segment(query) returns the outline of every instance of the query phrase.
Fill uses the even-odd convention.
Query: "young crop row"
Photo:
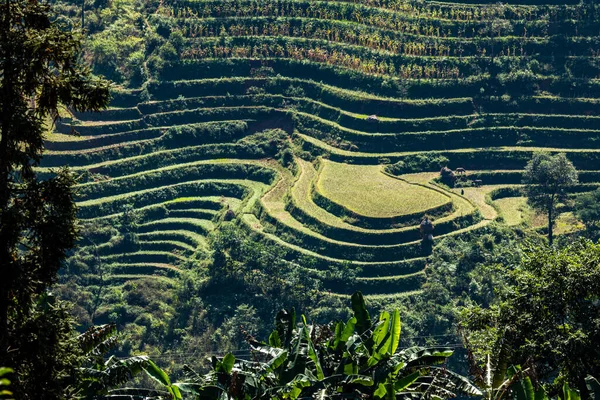
[[[143,224],[157,220],[172,217],[178,217],[204,219],[209,220],[213,219],[224,205],[216,200],[209,201],[207,198],[201,198],[197,199],[193,199],[198,208],[182,209],[176,206],[178,202],[169,202],[154,204],[139,208],[135,212],[137,224]],[[118,218],[122,214],[117,214],[100,217],[105,221],[110,221],[115,224]],[[86,220],[91,223],[93,220],[97,222],[100,219]]]
[[[181,56],[187,60],[195,60],[209,58],[287,58],[297,60],[305,60],[348,68],[370,74],[395,76],[406,79],[458,79],[466,74],[457,65],[447,66],[448,61],[435,59],[427,60],[426,65],[420,65],[416,63],[405,64],[396,56],[389,54],[366,54],[369,50],[362,48],[350,48],[325,42],[308,40],[275,38],[241,38],[231,38],[231,43],[218,43],[219,39],[209,41],[210,37],[200,42],[195,43],[187,48]],[[461,66],[466,69],[473,67],[464,60]]]
[[[276,36],[298,37],[324,40],[360,46],[412,56],[463,57],[469,56],[488,57],[504,56],[517,57],[541,55],[568,56],[596,56],[600,37],[577,37],[555,36],[540,38],[527,38],[511,36],[496,36],[488,38],[457,38],[433,37],[407,34],[348,21],[279,17],[227,17],[203,19],[184,18],[176,20],[177,26],[186,38],[250,36]]]
[[[335,65],[360,71],[364,73],[394,76],[406,79],[458,79],[491,71],[496,75],[520,72],[527,73],[542,73],[546,76],[562,76],[569,71],[571,77],[591,79],[600,77],[600,70],[593,57],[570,57],[564,58],[548,56],[518,57],[445,57],[409,56],[357,46],[314,39],[286,37],[241,36],[243,37],[211,37],[188,39],[186,48],[182,53],[181,58],[192,60],[207,58],[288,58],[298,60],[306,59],[314,62]]]
[[[353,3],[328,1],[266,0],[216,1],[181,0],[171,2],[171,7],[162,7],[159,12],[165,16],[180,18],[264,17],[271,16],[277,17],[282,16],[288,17],[326,19],[354,22],[404,33],[434,37],[458,37],[463,38],[507,35],[525,37],[542,37],[558,34],[569,36],[592,36],[597,34],[595,17],[576,20],[566,18],[552,21],[542,18],[529,21],[521,19],[503,20],[501,24],[493,24],[492,20],[484,21],[447,20],[436,18],[424,18],[400,12]]]
[[[349,151],[333,147],[315,138],[296,131],[295,136],[302,146],[303,150],[315,156],[319,155],[336,162],[344,163],[372,165],[377,164],[391,164],[389,171],[397,175],[408,173],[439,171],[442,166],[446,165],[453,169],[458,167],[462,167],[472,170],[484,170],[488,169],[509,170],[523,169],[532,156],[534,152],[543,150],[553,154],[561,152],[566,153],[568,158],[574,163],[577,169],[586,170],[596,170],[600,160],[600,151],[592,149],[539,148],[535,147],[465,148],[454,150],[423,152],[425,151],[367,153]]]
[[[73,111],[74,117],[80,120],[95,121],[126,121],[139,119],[141,116],[138,109],[134,106],[139,100],[138,96],[136,96],[130,91],[128,94],[134,95],[133,101],[135,102],[128,107],[118,108],[111,108],[104,110],[101,112],[81,112]],[[123,97],[124,93],[122,94],[115,90],[112,94],[113,98],[112,104],[119,101],[119,97]]]
[[[58,152],[65,151],[69,151],[92,150],[96,148],[107,147],[118,144],[124,144],[128,142],[135,142],[151,140],[161,140],[165,134],[164,129],[156,128],[143,129],[126,131],[121,133],[110,134],[102,135],[102,126],[91,126],[88,128],[93,128],[94,136],[84,140],[62,141],[46,141],[46,149],[52,151]]]
[[[387,9],[402,14],[422,19],[437,19],[455,21],[483,21],[503,19],[508,20],[522,20],[531,21],[542,19],[554,22],[570,19],[581,20],[595,20],[600,18],[600,10],[598,6],[591,3],[583,3],[572,0],[572,5],[565,5],[566,1],[560,2],[561,6],[549,6],[549,1],[541,1],[539,6],[499,4],[471,4],[468,0],[465,5],[458,2],[429,2],[425,3],[402,0],[366,0],[359,3],[364,6]],[[330,2],[349,3],[357,4],[357,1],[345,0],[329,0]]]
[[[220,144],[200,146],[191,146],[169,150],[151,152],[143,155],[105,162],[97,164],[89,164],[84,167],[79,167],[74,170],[82,174],[82,182],[100,182],[108,177],[113,178],[142,172],[154,169],[189,163],[196,163],[200,161],[210,162],[209,160],[244,158],[244,162],[251,163],[255,159],[271,157],[275,156],[279,149],[283,136],[282,131],[275,131],[279,135],[260,134],[249,136],[249,139],[262,141],[258,144],[248,143],[245,139],[233,144]],[[236,157],[236,155],[242,155],[247,157]]]
[[[492,78],[489,73],[471,75],[463,79],[400,79],[396,77],[369,74],[356,70],[308,60],[300,60],[280,58],[215,58],[211,59],[185,60],[172,64],[161,72],[161,81],[170,81],[244,77],[249,78],[273,78],[279,76],[308,81],[318,78],[324,84],[340,90],[354,91],[358,88],[367,93],[395,99],[401,98],[422,99],[460,98],[471,97],[484,100],[492,96],[506,96],[518,98],[527,92],[528,96],[539,94],[542,90],[546,95],[567,98],[600,98],[600,80],[537,74],[530,70],[520,70],[518,65],[508,64],[507,68],[512,72],[498,74]]]
[[[259,165],[247,164],[242,161],[238,162],[233,161],[226,163],[216,163],[206,162],[178,165],[152,170],[148,170],[134,174],[94,183],[79,185],[77,195],[78,201],[85,201],[113,196],[134,191],[156,187],[176,184],[203,179],[245,179],[270,184],[275,177],[274,172]]]
[[[229,122],[200,124],[201,126],[174,127],[168,129],[173,135],[163,135],[158,139],[143,141],[124,143],[118,146],[92,149],[94,151],[50,152],[46,153],[42,163],[42,167],[51,167],[63,165],[69,165],[73,167],[81,167],[89,165],[102,163],[108,160],[118,161],[125,158],[136,157],[155,152],[162,152],[163,157],[167,151],[180,149],[185,153],[195,152],[196,160],[210,158],[222,158],[227,157],[250,158],[265,157],[265,152],[269,152],[271,148],[267,142],[262,146],[253,146],[243,140],[239,140],[235,143],[210,143],[219,141],[219,137],[210,135],[222,135],[222,140],[235,142],[235,137],[242,137],[246,134],[253,135],[248,129],[248,123],[241,121],[227,121]],[[208,141],[207,145],[202,145],[203,141]],[[191,134],[186,141],[187,133]]]
[[[588,148],[595,149],[599,148],[598,135],[600,131],[596,130],[587,130],[556,128],[520,127],[506,126],[459,129],[446,131],[415,132],[391,134],[383,133],[366,133],[345,128],[331,122],[319,119],[309,114],[296,113],[294,117],[299,131],[322,141],[334,147],[356,152],[377,153],[408,151],[425,151],[482,147],[509,146],[538,147]]]
[[[337,241],[308,230],[295,229],[281,219],[272,217],[268,212],[264,212],[259,215],[260,222],[265,226],[270,227],[269,232],[273,233],[284,241],[291,244],[324,256],[342,260],[369,262],[388,262],[424,256],[426,253],[417,237],[415,241],[406,243],[386,245],[361,245],[349,242]]]
[[[95,218],[105,215],[117,214],[123,210],[126,205],[130,205],[136,208],[142,207],[154,204],[162,203],[182,197],[197,197],[218,196],[233,197],[242,199],[251,194],[255,188],[248,182],[232,180],[213,181],[207,180],[201,180],[197,181],[190,181],[177,184],[161,186],[104,198],[78,203],[79,209],[79,217],[84,219]]]
[[[380,118],[375,121],[368,119],[366,115],[355,114],[314,100],[306,95],[301,86],[297,87],[291,85],[285,90],[281,90],[288,95],[274,94],[265,94],[214,96],[176,100],[168,100],[151,103],[153,109],[163,111],[192,110],[197,107],[213,109],[224,107],[244,107],[258,105],[288,110],[292,113],[296,111],[336,123],[343,127],[368,133],[414,132],[443,131],[491,126],[538,127],[593,130],[597,128],[600,119],[596,116],[580,115],[560,115],[546,114],[553,111],[549,106],[550,102],[537,99],[520,99],[514,102],[519,104],[518,107],[507,103],[512,102],[499,99],[480,103],[476,114],[473,104],[473,115],[442,114],[435,102],[429,102],[433,107],[427,107],[417,103],[405,103],[409,106],[413,106],[413,110],[406,112],[411,118]],[[587,105],[589,114],[594,113],[588,106],[600,106],[600,104],[583,102],[579,101],[575,110],[580,112]],[[418,118],[420,109],[433,112],[437,110],[440,112],[433,117]],[[522,111],[541,111],[547,113],[541,114],[527,114]],[[253,92],[257,86],[251,86],[246,92]],[[533,107],[540,103],[545,103],[546,107]],[[379,108],[379,117],[386,117]],[[273,84],[268,87],[273,92]]]
[[[493,1],[484,1],[474,2],[469,0],[461,4],[461,0],[453,1],[447,1],[415,2],[403,0],[364,0],[360,3],[373,7],[384,8],[399,12],[415,15],[421,18],[425,18],[472,21],[477,21],[494,19],[525,20],[547,19],[551,21],[558,21],[568,19],[574,19],[579,20],[600,18],[600,9],[596,4],[578,2],[577,0],[556,2],[559,6],[549,5],[552,1],[544,0],[529,0],[528,4],[540,4],[536,6],[526,5],[522,0],[513,5],[506,2],[499,4]],[[351,0],[328,0],[342,2]]]
[[[305,97],[347,111],[359,114],[376,114],[390,117],[415,116],[415,118],[433,117],[439,115],[463,115],[473,113],[475,106],[471,98],[435,98],[419,99],[384,97],[330,85],[305,78],[295,78],[289,77],[292,71],[281,76],[271,77],[252,76],[217,79],[196,79],[190,80],[151,82],[148,86],[148,90],[156,100],[162,100],[170,103],[153,103],[158,111],[176,109],[171,103],[180,104],[184,107],[188,104],[195,106],[200,100],[204,106],[207,100],[199,99],[184,99],[194,97],[201,93],[228,93],[232,95],[245,95],[249,93],[282,94],[295,97]],[[343,84],[345,78],[352,80],[349,76],[340,74],[335,78],[339,80],[338,85]],[[460,96],[461,90],[454,84],[448,92],[452,89]],[[204,63],[191,63],[189,67],[196,65],[203,68]],[[444,90],[442,85],[438,85],[438,89],[443,95]],[[297,65],[295,69],[302,71],[301,65]],[[311,65],[307,65],[307,69],[311,72]],[[244,71],[250,76],[250,69]],[[223,69],[228,67],[218,64]],[[325,75],[324,82],[329,81]],[[141,103],[139,107],[146,107]],[[365,82],[367,87],[372,86]]]
[[[409,124],[425,125],[425,120],[435,124],[456,119],[469,120],[477,114],[483,114],[478,118],[524,118],[544,126],[588,128],[596,123],[595,117],[600,115],[600,100],[596,99],[538,96],[525,97],[493,96],[475,98],[431,98],[421,100],[379,97],[360,92],[346,90],[309,80],[279,76],[273,78],[257,77],[151,82],[147,90],[158,100],[151,103],[142,103],[138,106],[145,113],[156,113],[203,107],[252,106],[258,103],[271,107],[293,107],[305,112],[318,115],[325,119],[335,120],[346,126],[342,121],[355,121],[347,127],[368,131],[378,127],[391,126],[398,123],[398,130],[410,129]],[[381,119],[375,124],[366,121],[365,117],[372,114],[393,119]],[[200,93],[226,94],[222,96],[195,97]],[[454,91],[460,95],[461,89],[454,85]],[[513,114],[488,116],[484,114]],[[364,116],[359,118],[351,113]],[[387,129],[376,128],[382,131]]]

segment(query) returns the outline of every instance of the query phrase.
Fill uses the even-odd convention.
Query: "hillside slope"
[[[89,40],[84,53],[97,71],[119,82],[111,108],[99,114],[72,114],[58,123],[57,132],[49,137],[41,171],[67,164],[83,176],[77,196],[81,219],[92,228],[78,252],[81,263],[106,265],[110,285],[120,285],[144,277],[174,285],[177,277],[194,263],[210,264],[209,235],[230,218],[257,241],[280,247],[289,265],[320,281],[326,295],[346,295],[357,289],[374,298],[394,298],[418,292],[424,281],[428,248],[422,244],[418,224],[425,213],[434,219],[436,240],[479,229],[498,217],[504,203],[486,204],[496,198],[520,196],[521,171],[534,151],[564,152],[581,172],[579,191],[592,190],[600,180],[600,118],[599,5],[528,0],[502,5],[403,0],[325,1],[283,0],[171,0],[148,2],[121,1],[85,3]],[[477,181],[482,187],[465,191],[447,189],[432,181],[441,167],[466,168],[465,182]],[[351,268],[357,276],[349,285],[330,275],[331,268]],[[61,14],[78,19],[79,5],[58,2]]]

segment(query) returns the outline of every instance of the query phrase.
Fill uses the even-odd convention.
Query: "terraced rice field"
[[[342,209],[341,213],[355,215],[358,220],[365,219],[380,220],[381,224],[388,223],[393,224],[394,220],[418,219],[425,215],[451,209],[451,201],[448,195],[386,175],[382,170],[384,166],[354,165],[324,161],[315,186],[315,191],[325,204],[329,199],[331,208]]]
[[[521,194],[497,189],[520,184],[523,167],[535,151],[564,152],[581,172],[579,191],[595,189],[600,179],[600,66],[598,62],[600,6],[593,4],[547,5],[484,5],[431,1],[422,2],[375,0],[356,1],[250,0],[164,0],[146,20],[151,25],[168,26],[165,41],[173,30],[183,33],[184,43],[178,59],[157,70],[144,89],[116,90],[112,108],[98,114],[77,114],[59,123],[56,134],[49,137],[42,170],[66,164],[82,175],[78,198],[81,219],[90,224],[108,223],[117,227],[125,206],[132,206],[139,216],[139,246],[123,250],[101,235],[80,251],[94,252],[111,267],[111,279],[120,282],[146,275],[169,281],[186,269],[190,259],[203,259],[210,250],[205,237],[220,227],[228,210],[233,212],[236,222],[256,239],[282,247],[292,266],[322,279],[324,289],[333,295],[346,295],[357,289],[375,298],[398,297],[418,292],[425,279],[427,249],[423,247],[417,225],[424,213],[434,218],[436,240],[477,230],[504,213],[504,222],[519,225],[516,207],[522,200],[501,198]],[[451,168],[464,167],[469,178],[482,180],[482,188],[450,191],[434,183],[441,160]],[[328,278],[327,272],[333,265],[358,268],[358,278],[351,288]],[[274,161],[281,153],[268,130],[278,128],[294,152],[291,168]],[[80,137],[67,136],[75,128]]]

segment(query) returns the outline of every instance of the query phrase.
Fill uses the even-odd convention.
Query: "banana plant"
[[[529,368],[523,369],[519,366],[511,366],[502,371],[506,374],[503,380],[498,379],[499,372],[491,373],[492,367],[489,355],[486,365],[487,380],[486,385],[482,391],[484,399],[493,400],[513,399],[518,400],[549,400],[553,399],[568,400],[581,400],[581,395],[579,391],[571,388],[567,381],[564,383],[560,392],[555,396],[549,396],[542,385],[534,385],[532,377],[533,373]],[[586,384],[591,399],[600,399],[600,385],[595,377],[589,376],[586,379]],[[490,378],[494,375],[495,379]]]
[[[117,344],[116,327],[112,325],[93,326],[77,338],[84,355],[84,362],[81,368],[81,378],[76,397],[85,399],[138,400],[183,400],[178,387],[172,385],[168,375],[151,360],[146,356],[138,356],[121,359],[110,357],[105,360],[105,354]],[[137,388],[119,388],[141,372],[145,373],[160,384],[164,389],[160,390]]]
[[[458,394],[479,396],[483,394],[465,378],[444,368],[443,364],[452,353],[452,348],[438,348],[412,347],[403,349],[399,347],[401,327],[399,311],[382,312],[376,322],[372,321],[361,293],[357,292],[352,297],[353,316],[345,323],[341,321],[326,325],[310,325],[303,315],[298,323],[294,310],[279,312],[275,329],[270,335],[267,342],[250,341],[254,356],[253,360],[237,360],[230,353],[221,359],[212,358],[212,371],[202,376],[188,369],[188,381],[173,384],[196,399],[284,399],[294,400],[302,398],[335,399],[371,398],[380,399],[395,399],[399,396],[409,398],[444,398],[453,397]]]

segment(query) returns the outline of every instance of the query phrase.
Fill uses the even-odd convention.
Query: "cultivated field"
[[[81,219],[91,227],[79,253],[86,262],[102,259],[115,286],[143,275],[171,281],[195,259],[206,262],[210,249],[206,237],[230,218],[257,241],[278,245],[290,265],[322,280],[325,293],[344,296],[358,289],[378,300],[417,293],[425,280],[427,248],[423,246],[417,225],[425,213],[435,221],[435,240],[479,230],[499,217],[507,224],[537,227],[519,192],[523,167],[535,151],[564,152],[581,172],[578,192],[595,189],[600,181],[600,68],[598,61],[600,6],[593,4],[545,5],[484,5],[434,1],[366,0],[360,2],[284,0],[165,0],[146,19],[168,41],[175,30],[183,35],[175,57],[156,69],[142,89],[116,89],[111,108],[99,114],[74,114],[57,125],[58,134],[49,137],[41,171],[66,164],[82,175],[78,196]],[[466,179],[481,181],[481,187],[448,190],[433,181],[442,166],[466,168]],[[122,220],[128,207],[136,213],[137,244],[118,244],[110,239],[130,226]],[[329,277],[328,270],[342,266],[355,269],[358,277],[350,286]],[[66,136],[74,128],[80,137]]]
[[[353,165],[328,161],[324,161],[315,189],[324,197],[334,203],[346,208],[350,212],[363,216],[375,218],[392,218],[415,214],[418,218],[445,205],[450,203],[450,198],[445,194],[399,180],[384,174],[380,165]]]

